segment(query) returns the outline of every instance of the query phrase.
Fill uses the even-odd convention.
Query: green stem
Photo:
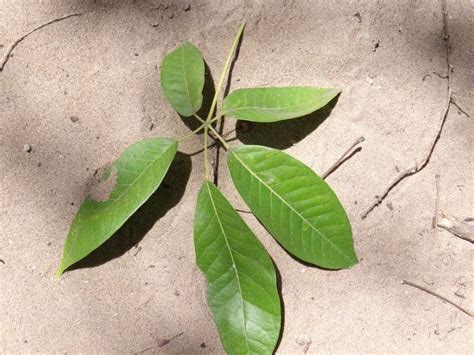
[[[203,124],[206,122],[205,120],[195,113],[192,115],[197,119]]]
[[[205,174],[205,179],[208,180],[209,180],[209,175],[208,156],[208,126],[205,126],[204,131],[204,156]]]
[[[185,140],[194,135],[200,131],[204,128],[204,124],[203,124],[200,126],[199,127],[188,134],[178,139],[179,142],[181,142]]]
[[[222,117],[222,115],[218,115],[216,116],[209,121],[209,125],[210,124],[218,120]]]
[[[214,112],[221,89],[226,76],[235,51],[245,26],[245,23],[242,23],[235,37],[231,48],[227,58],[217,86],[215,94],[206,121],[210,121]]]
[[[222,144],[225,148],[227,150],[229,149],[229,145],[226,141],[214,128],[215,127],[209,126],[209,129],[216,137]]]

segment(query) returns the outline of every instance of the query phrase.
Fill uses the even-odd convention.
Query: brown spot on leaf
[[[89,196],[92,200],[99,202],[103,202],[108,200],[115,187],[117,183],[117,177],[118,173],[116,167],[110,164],[108,164],[103,167],[97,170],[94,174],[93,180],[89,190],[90,191]]]

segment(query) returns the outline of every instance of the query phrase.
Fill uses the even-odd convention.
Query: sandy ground
[[[53,277],[68,229],[94,170],[116,157],[128,144],[150,136],[182,136],[190,130],[167,104],[159,87],[159,65],[164,54],[186,39],[195,43],[202,51],[215,79],[218,75],[238,24],[245,18],[248,24],[231,80],[231,88],[278,85],[308,85],[344,88],[334,108],[302,121],[268,127],[269,133],[256,126],[239,136],[241,141],[279,146],[322,173],[359,135],[367,138],[358,152],[328,178],[351,218],[360,263],[351,270],[332,272],[304,266],[288,256],[251,216],[244,215],[271,254],[281,274],[285,313],[284,329],[277,354],[303,354],[305,343],[311,342],[307,353],[467,353],[474,345],[472,318],[433,296],[399,282],[405,278],[442,294],[473,310],[473,245],[441,229],[435,238],[432,229],[435,201],[435,175],[440,174],[440,201],[443,212],[462,219],[474,217],[473,163],[474,109],[474,4],[470,1],[449,1],[450,85],[456,99],[468,116],[452,104],[439,140],[426,168],[400,182],[366,219],[359,217],[400,171],[424,160],[446,106],[447,73],[441,4],[436,1],[356,1],[337,4],[313,1],[61,1],[0,1],[0,54],[16,38],[45,22],[70,13],[84,14],[46,26],[19,43],[0,74],[1,170],[0,303],[0,352],[110,353],[147,352],[168,354],[223,353],[217,334],[206,305],[204,279],[194,263],[192,222],[197,190],[203,179],[202,155],[179,155],[164,185],[112,241],[59,280]],[[218,183],[236,207],[245,207],[229,181],[223,158],[218,167]],[[196,137],[180,147],[182,152],[198,151],[201,141]],[[160,339],[180,335],[161,349]],[[224,131],[234,128],[235,122],[228,120]],[[23,145],[31,144],[31,152],[24,152]]]

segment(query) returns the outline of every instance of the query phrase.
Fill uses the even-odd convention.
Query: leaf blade
[[[285,249],[300,259],[318,266],[330,269],[338,269],[351,267],[358,262],[353,245],[351,227],[343,207],[335,194],[328,185],[307,166],[283,152],[271,148],[256,146],[239,146],[231,149],[228,155],[228,165],[232,179],[238,191],[251,210]]]
[[[276,282],[276,273],[272,262],[265,249],[220,191],[211,182],[205,181],[200,191],[196,209],[194,236],[197,263],[208,279],[208,303],[219,331],[222,344],[228,354],[247,354],[256,353],[271,354],[277,343],[280,331],[281,317],[281,307]]]
[[[112,236],[138,208],[142,205],[157,188],[163,179],[177,151],[178,143],[175,139],[159,138],[144,140],[129,146],[115,162],[104,171],[101,180],[91,193],[83,202],[73,221],[65,243],[63,257],[55,275],[60,276],[66,269],[89,254]]]
[[[203,99],[202,93],[205,79],[204,74],[205,68],[203,59],[199,49],[189,42],[186,42],[165,56],[162,63],[160,77],[160,81],[164,94],[168,101],[177,112],[183,116],[187,117],[191,116],[201,108]]]
[[[224,99],[222,106],[222,114],[239,119],[256,122],[269,123],[301,117],[311,113],[325,106],[340,93],[340,89],[334,89],[310,87],[276,87],[274,88],[258,88],[240,89],[236,90]]]

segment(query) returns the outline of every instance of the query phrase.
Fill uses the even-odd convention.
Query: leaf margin
[[[344,208],[338,197],[329,185],[322,179],[309,167],[302,162],[288,154],[277,149],[255,145],[238,145],[229,149],[227,157],[227,164],[233,183],[239,194],[253,213],[269,232],[287,252],[301,260],[322,268],[337,270],[351,268],[359,262],[355,252],[350,221]],[[234,159],[245,165],[238,157],[235,153],[236,150],[244,150],[247,149],[261,149],[264,151],[280,154],[286,158],[291,160],[298,165],[313,175],[325,186],[335,199],[336,205],[339,205],[343,220],[347,223],[348,233],[348,242],[350,240],[349,255],[342,254],[349,263],[342,263],[339,265],[327,264],[323,264],[297,252],[292,251],[288,246],[288,241],[286,241],[280,236],[276,236],[268,222],[262,220],[262,214],[256,211],[251,204],[249,204],[248,199],[244,196],[235,179],[235,175],[232,171],[231,160]],[[255,173],[251,172],[252,175],[262,182],[263,182]],[[304,219],[295,209],[285,202],[292,209]],[[279,196],[270,188],[271,191],[283,201],[283,199]],[[310,222],[305,223],[315,228]],[[250,173],[250,170],[247,166],[246,168]],[[322,233],[318,231],[319,234],[323,235]]]
[[[277,312],[277,327],[273,334],[273,339],[272,348],[267,351],[272,354],[278,344],[281,333],[282,319],[282,305],[278,288],[277,271],[272,259],[263,245],[242,218],[236,211],[224,195],[212,182],[205,180],[199,192],[195,211],[194,232],[194,238],[196,258],[196,264],[206,277],[208,306],[212,313],[213,319],[217,327],[222,344],[228,354],[240,354],[243,352],[236,352],[228,345],[226,340],[223,335],[212,305],[211,293],[211,284],[207,272],[204,268],[203,264],[200,260],[202,257],[198,251],[198,239],[204,239],[206,238],[198,235],[197,230],[199,225],[196,221],[203,212],[203,208],[199,208],[200,204],[204,198],[204,194],[210,199],[214,213],[218,221],[220,227],[220,231],[223,235],[227,248],[232,260],[233,268],[236,274],[236,278],[239,283],[240,296],[243,308],[244,300],[242,294],[242,287],[239,280],[240,280],[233,254],[234,252],[229,244],[226,230],[218,216],[215,198],[215,194],[227,204],[226,208],[230,208],[233,212],[233,217],[237,218],[239,222],[246,228],[246,232],[250,234],[256,244],[265,257],[266,266],[271,268],[272,274],[272,282]],[[246,354],[252,353],[248,346]]]
[[[97,201],[91,198],[89,193],[81,204],[71,224],[63,249],[62,257],[55,274],[59,278],[68,268],[86,257],[113,236],[125,223],[149,198],[161,184],[177,152],[179,141],[171,138],[166,138],[156,137],[142,140],[129,145],[111,165],[104,171],[104,175],[107,175],[111,168],[119,164],[120,159],[124,157],[126,153],[130,153],[135,147],[146,142],[150,142],[154,140],[166,142],[170,145],[152,162],[155,163],[166,153],[170,150],[171,156],[167,165],[162,174],[161,178],[154,182],[155,186],[146,195],[141,198],[141,201],[128,211],[122,221],[116,222],[110,233],[104,233],[107,235],[100,243],[78,258],[72,258],[73,261],[67,260],[70,256],[71,251],[68,248],[73,231],[78,230],[72,242],[75,242],[80,234],[80,229],[87,219],[90,219],[89,212],[87,208],[91,204],[98,206],[108,203],[111,197],[116,190],[115,186],[106,201]],[[85,214],[85,221],[81,221],[82,214]],[[76,223],[80,223],[80,227],[76,227]],[[120,174],[119,169],[116,174]],[[151,163],[147,168],[151,167]]]

